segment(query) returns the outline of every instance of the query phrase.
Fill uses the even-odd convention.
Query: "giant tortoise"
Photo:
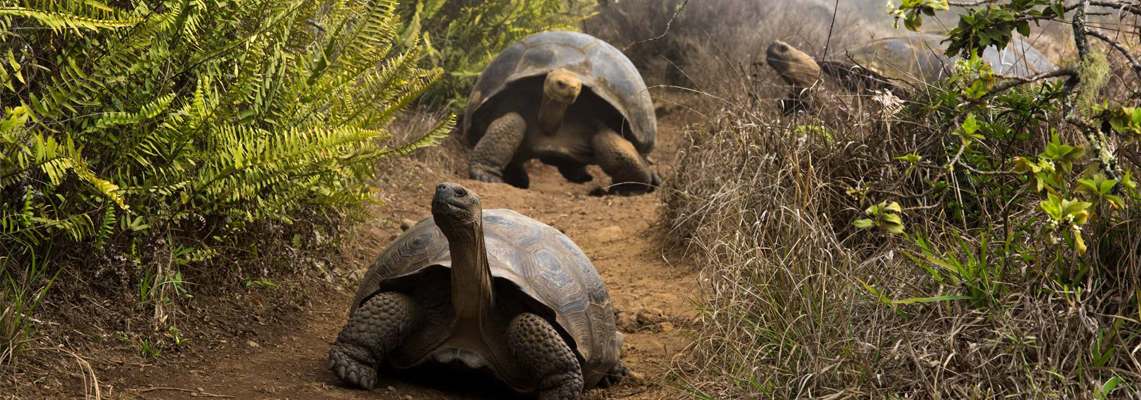
[[[405,369],[433,364],[489,373],[517,392],[547,400],[576,398],[587,388],[608,386],[620,380],[628,371],[618,357],[624,336],[616,330],[614,314],[607,289],[588,257],[566,236],[548,225],[506,209],[483,210],[476,194],[458,184],[438,184],[432,203],[432,215],[422,220],[388,245],[365,275],[350,308],[350,318],[331,348],[328,365],[339,378],[366,389],[375,387],[378,367]]]
[[[462,122],[463,136],[473,149],[469,167],[469,178],[487,182],[504,182],[526,189],[530,182],[522,163],[533,158],[556,167],[567,180],[578,183],[588,182],[593,178],[586,170],[586,165],[597,164],[614,180],[611,191],[625,194],[650,192],[661,180],[649,167],[645,157],[655,146],[656,122],[652,100],[640,75],[631,62],[617,48],[588,34],[564,31],[551,31],[531,35],[509,46],[484,69],[470,95]]]
[[[945,42],[946,36],[932,34],[910,33],[906,36],[885,38],[872,41],[858,48],[839,51],[828,55],[818,62],[802,51],[782,41],[774,41],[766,50],[766,61],[792,89],[791,99],[781,103],[785,113],[806,105],[798,100],[805,89],[815,86],[821,78],[830,77],[839,82],[842,88],[851,90],[866,89],[889,89],[898,94],[911,93],[923,83],[930,83],[950,75],[954,64],[960,57],[946,57],[945,52],[949,44]],[[1003,75],[1025,77],[1054,70],[1055,66],[1045,55],[1023,40],[1014,38],[1008,47],[1000,51],[989,46],[980,57],[990,64],[996,73]]]

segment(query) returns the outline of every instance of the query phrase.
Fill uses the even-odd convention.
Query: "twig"
[[[1003,171],[999,170],[989,171],[979,170],[972,167],[965,163],[958,161],[956,164],[963,167],[969,171],[975,174],[982,175],[994,176],[1015,175],[1021,175],[1020,173],[1012,171]]]
[[[1137,59],[1121,44],[1105,35],[1093,29],[1086,31],[1087,34],[1103,41],[1109,44],[1125,56],[1132,69],[1141,77],[1141,64],[1139,64]]]
[[[1077,71],[1069,68],[1064,68],[1028,77],[1018,77],[1016,76],[1004,77],[1010,79],[1008,81],[996,86],[978,100],[990,98],[1002,92],[1013,88],[1019,86],[1055,77],[1066,76],[1072,77],[1077,75]]]
[[[193,393],[197,396],[205,397],[222,398],[235,398],[235,396],[214,394],[210,393],[200,390],[195,390],[182,388],[170,387],[150,387],[150,388],[139,390],[142,393],[161,390],[172,391],[184,392],[189,393]]]
[[[1095,6],[1111,8],[1129,12],[1137,15],[1141,15],[1141,6],[1136,5],[1128,3],[1116,3],[1104,1],[1090,1],[1089,4]]]
[[[684,8],[689,2],[689,0],[685,0],[683,3],[678,6],[673,15],[667,23],[664,31],[659,35],[655,37],[635,42],[627,46],[626,46],[621,50],[625,51],[635,45],[652,41],[660,39],[664,37],[669,31],[673,21],[676,19]]]

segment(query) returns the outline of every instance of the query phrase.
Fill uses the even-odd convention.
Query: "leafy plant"
[[[899,214],[902,210],[900,204],[894,201],[890,203],[883,202],[870,206],[865,210],[865,214],[873,218],[860,219],[853,222],[853,225],[861,229],[870,229],[874,227],[878,227],[890,233],[896,234],[900,234],[904,232],[904,225]]]
[[[888,13],[894,16],[894,26],[898,29],[898,22],[902,18],[907,29],[914,30],[920,30],[923,21],[921,15],[935,16],[935,11],[949,9],[949,5],[947,0],[902,0],[900,5],[897,9],[892,2],[888,2]]]
[[[45,298],[46,294],[58,276],[58,271],[49,278],[46,277],[46,268],[33,257],[29,265],[18,269],[10,264],[14,262],[11,257],[0,256],[0,366],[16,359],[36,333],[35,321],[32,317],[36,308]]]
[[[162,351],[157,345],[151,343],[149,339],[145,338],[136,341],[136,344],[139,349],[140,354],[144,357],[150,357],[156,359],[161,355]]]
[[[215,231],[208,243],[219,244],[235,240],[248,224],[269,219],[289,223],[312,207],[331,209],[358,203],[370,196],[364,181],[372,176],[373,161],[431,145],[453,126],[450,118],[417,140],[389,148],[384,125],[443,74],[442,70],[417,68],[423,49],[417,35],[409,36],[403,53],[392,52],[399,25],[395,1],[334,0],[323,6],[301,0],[152,2],[131,1],[115,7],[63,0],[6,6],[0,14],[1,40],[7,43],[0,128],[0,192],[17,201],[0,205],[0,246],[36,247],[65,238],[74,242],[137,239],[152,232],[165,236],[175,226],[195,221],[208,224],[203,231]],[[197,249],[195,254],[210,254],[208,246]],[[40,50],[53,47],[52,56]]]
[[[576,24],[589,16],[587,12],[592,3],[584,0],[512,0],[490,1],[455,0],[419,0],[402,3],[399,42],[407,46],[416,44],[415,37],[423,36],[424,65],[443,68],[446,72],[442,80],[425,94],[424,100],[432,104],[447,105],[454,109],[460,109],[465,105],[471,88],[484,67],[504,49],[518,40],[535,33],[552,30],[576,30]]]

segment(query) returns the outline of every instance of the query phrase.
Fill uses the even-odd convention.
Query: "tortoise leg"
[[[572,161],[559,161],[556,165],[561,175],[567,180],[574,183],[584,183],[589,182],[594,179],[586,170],[586,165],[584,164]]]
[[[393,292],[384,292],[374,296],[356,310],[338,336],[330,352],[328,366],[339,378],[370,391],[376,383],[376,369],[383,357],[402,343],[410,331],[419,324],[420,312],[413,300],[404,294]]]
[[[524,166],[521,162],[511,162],[504,168],[503,177],[505,182],[513,186],[523,189],[528,189],[530,181],[529,176]]]
[[[508,341],[516,360],[523,371],[533,374],[539,381],[539,400],[574,400],[583,392],[584,383],[579,362],[575,354],[548,321],[533,313],[523,313],[513,318],[508,328]]]
[[[653,191],[655,183],[660,183],[660,178],[649,168],[647,163],[630,142],[611,129],[604,127],[592,138],[592,144],[600,165],[604,172],[611,176],[614,184],[610,192],[624,195],[645,193]]]
[[[628,367],[624,365],[623,361],[618,361],[599,382],[597,385],[600,388],[608,388],[618,383],[628,375],[629,371]]]
[[[476,145],[471,154],[469,169],[469,178],[485,182],[504,183],[503,171],[508,165],[523,139],[526,128],[525,120],[517,113],[511,112],[500,117],[490,124],[485,134]]]

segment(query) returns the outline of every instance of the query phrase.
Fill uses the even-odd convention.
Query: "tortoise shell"
[[[656,139],[656,120],[651,97],[641,76],[629,59],[620,51],[608,43],[587,34],[565,31],[550,31],[531,35],[511,45],[501,53],[485,68],[476,82],[467,104],[463,120],[463,137],[471,144],[477,143],[491,122],[484,112],[493,107],[485,107],[498,96],[509,93],[513,83],[526,78],[544,76],[553,69],[564,68],[576,74],[582,83],[584,90],[589,90],[613,107],[622,118],[621,122],[610,127],[632,143],[641,154],[648,154],[652,149]]]
[[[507,209],[483,210],[483,226],[489,266],[497,288],[513,287],[537,304],[550,310],[532,310],[541,315],[554,315],[552,323],[578,354],[586,389],[592,387],[618,362],[622,337],[616,330],[614,314],[606,286],[586,254],[567,236],[546,224]],[[446,279],[448,275],[428,272],[433,269],[452,268],[447,238],[434,222],[434,218],[429,215],[389,244],[366,273],[350,309],[350,315],[367,299],[387,286],[390,281],[409,280],[415,276]],[[449,321],[425,321],[425,336],[442,336],[447,334]],[[436,348],[418,347],[408,359],[421,359]],[[426,312],[426,319],[446,319],[451,315]]]
[[[950,43],[943,42],[946,36],[932,34],[911,33],[907,36],[885,38],[872,41],[861,47],[830,54],[825,57],[825,61],[844,63],[854,62],[870,71],[887,78],[913,83],[934,81],[949,76],[955,63],[960,57],[949,57],[944,54]],[[990,63],[995,72],[1000,74],[1025,77],[1053,70],[1056,66],[1043,54],[1028,43],[1015,37],[1006,48],[1000,51],[990,46],[982,54],[983,60]]]

